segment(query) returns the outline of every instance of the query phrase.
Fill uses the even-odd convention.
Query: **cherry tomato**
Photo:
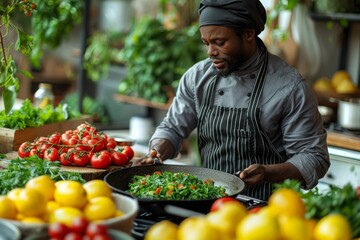
[[[83,217],[78,217],[76,218],[75,218],[70,226],[70,230],[73,232],[83,235],[86,233],[86,230],[89,223],[87,219]]]
[[[63,154],[62,152],[59,158],[60,164],[64,166],[66,166],[71,165],[73,161],[74,153],[72,152],[64,152]]]
[[[111,154],[111,160],[113,165],[120,166],[124,165],[129,162],[128,156],[123,153],[124,152],[118,151],[113,151]]]
[[[55,147],[51,147],[47,149],[46,149],[44,153],[44,159],[49,161],[53,162],[57,160],[59,160],[59,156],[58,151]]]
[[[224,206],[224,203],[231,201],[236,201],[236,202],[238,201],[234,198],[230,197],[222,197],[217,199],[216,199],[211,206],[210,211],[216,211],[220,209],[223,204]]]
[[[117,144],[114,138],[110,137],[108,137],[107,141],[106,148],[112,149],[116,148]]]
[[[48,228],[48,236],[52,238],[63,239],[69,232],[70,231],[66,224],[58,222],[57,222],[50,224]]]
[[[129,162],[134,156],[134,151],[131,146],[126,146],[124,147],[122,152],[126,155],[127,155]]]
[[[67,233],[63,239],[64,240],[83,240],[83,236],[80,234],[73,232],[69,232],[68,235]]]
[[[105,140],[99,137],[95,137],[97,138],[93,138],[89,140],[88,140],[87,144],[92,148],[92,151],[97,152],[99,152],[105,148]]]
[[[48,140],[50,142],[48,143],[55,144],[60,144],[61,140],[61,134],[58,132],[51,134]]]
[[[87,236],[91,239],[96,235],[102,234],[106,235],[108,234],[106,226],[105,226],[101,224],[92,222],[91,224],[90,222],[86,230],[86,236]]]
[[[73,163],[77,166],[85,166],[89,163],[90,159],[86,152],[78,152],[78,151],[74,153]]]
[[[33,147],[30,142],[25,142],[23,143],[22,143],[18,149],[18,154],[20,158],[24,158],[29,157],[30,153],[30,152]]]
[[[103,150],[97,153],[93,153],[95,154],[91,157],[91,163],[92,167],[97,168],[106,168],[110,166],[112,161],[111,158],[111,156],[109,152],[105,150]]]
[[[249,209],[249,211],[247,212],[252,213],[256,213],[261,210],[262,207],[256,207]]]

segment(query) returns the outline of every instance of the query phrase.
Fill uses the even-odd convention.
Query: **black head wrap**
[[[248,28],[255,29],[257,35],[264,30],[264,28],[266,21],[266,11],[265,9],[259,0],[201,0],[199,8],[199,12],[200,18],[199,17],[200,26],[212,25],[233,27],[240,28]]]

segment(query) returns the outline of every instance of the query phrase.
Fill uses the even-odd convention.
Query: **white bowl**
[[[102,221],[105,226],[112,229],[119,230],[128,234],[130,234],[132,229],[134,220],[138,213],[139,209],[139,205],[137,200],[128,196],[123,195],[118,193],[112,193],[112,197],[115,202],[117,209],[125,213],[121,216],[116,217]],[[48,224],[40,223],[25,223],[18,221],[6,219],[0,219],[1,220],[12,224],[16,226],[20,231],[23,236],[27,236],[35,234],[47,232]]]
[[[109,228],[118,230],[122,231],[126,233],[130,233],[133,226],[134,219],[135,219],[138,213],[139,209],[139,205],[137,199],[132,198],[128,196],[117,193],[112,193],[112,196],[116,204],[117,208],[118,209],[124,213],[124,215],[106,220],[102,222],[103,224]]]
[[[8,222],[9,221],[1,220],[0,221],[0,239],[11,240],[19,240],[21,236],[20,230],[13,224]]]

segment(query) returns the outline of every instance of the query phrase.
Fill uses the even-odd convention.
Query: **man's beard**
[[[227,77],[228,76],[233,72],[237,71],[239,69],[240,65],[240,61],[237,59],[228,59],[222,58],[221,60],[225,61],[226,62],[228,67],[224,69],[217,69],[216,67],[217,73],[217,74],[223,77]],[[212,60],[217,58],[211,58]]]

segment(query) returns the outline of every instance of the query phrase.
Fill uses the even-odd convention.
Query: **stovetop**
[[[143,240],[146,233],[149,228],[156,223],[161,221],[164,220],[169,220],[175,223],[176,224],[180,224],[183,219],[184,221],[184,217],[177,216],[171,215],[160,215],[154,214],[151,212],[145,210],[140,207],[140,211],[138,215],[133,224],[133,228],[131,232],[132,237],[133,237],[138,240]],[[243,195],[239,194],[236,198],[239,202],[243,203],[248,209],[251,209],[259,206],[263,206],[267,204],[267,202],[259,199],[253,198]]]

